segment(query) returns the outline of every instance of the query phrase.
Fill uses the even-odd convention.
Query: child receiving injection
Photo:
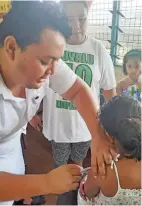
[[[141,205],[141,142],[141,107],[140,102],[136,100],[131,97],[125,96],[116,96],[110,101],[103,105],[103,106],[98,117],[101,124],[108,137],[117,149],[120,155],[119,161],[116,163],[112,162],[112,164],[106,167],[107,173],[106,179],[99,178],[95,179],[91,170],[91,169],[87,172],[87,176],[82,180],[78,194],[78,205]]]

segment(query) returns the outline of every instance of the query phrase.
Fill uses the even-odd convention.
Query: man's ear
[[[16,59],[15,58],[15,53],[18,48],[19,48],[15,38],[12,36],[7,36],[4,41],[4,48],[7,56],[12,60]]]

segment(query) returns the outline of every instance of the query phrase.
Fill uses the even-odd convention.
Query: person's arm
[[[116,194],[118,188],[118,184],[116,175],[114,167],[112,170],[110,165],[108,165],[106,169],[107,169],[107,176],[105,180],[103,180],[100,178],[99,178],[95,180],[93,174],[93,173],[90,169],[88,172],[87,180],[84,182],[83,189],[86,197],[90,200],[98,195],[100,192],[101,191],[104,195],[113,196]],[[82,187],[81,184],[80,187]]]
[[[67,192],[71,190],[75,190],[79,185],[78,181],[79,182],[81,178],[81,174],[80,169],[82,168],[76,165],[65,165],[53,170],[49,173],[48,174],[36,175],[18,175],[2,172],[0,172],[0,201],[4,201],[15,200],[23,199],[29,197],[41,195],[46,194],[61,194],[65,192]]]
[[[37,196],[44,193],[48,194],[50,193],[50,189],[48,185],[46,189],[46,181],[45,175],[17,175],[8,173],[0,172],[0,201],[17,200],[25,198],[31,196],[31,197],[35,195],[36,196]]]
[[[112,97],[116,96],[116,82],[114,68],[110,55],[109,56],[108,52],[103,44],[99,41],[98,42],[98,50],[99,52],[98,57],[100,73],[101,76],[100,81],[100,87],[102,90],[102,91],[105,101],[111,100],[112,98]]]
[[[106,166],[107,176],[105,180],[104,178],[104,180],[99,177],[98,179],[94,179],[93,173],[92,170],[89,170],[88,173],[86,180],[87,181],[83,180],[82,181],[80,185],[80,193],[81,195],[83,191],[83,193],[82,197],[86,197],[90,199],[91,199],[97,196],[100,192],[100,191],[106,196],[110,197],[114,196],[117,192],[118,188],[118,180],[116,174],[116,172],[114,167],[114,165],[112,169],[112,165],[108,165]],[[122,162],[117,162],[117,164],[115,163],[117,165],[117,169],[119,174],[120,177],[121,175],[119,169],[120,167],[121,169]],[[82,184],[83,182],[83,186]],[[118,166],[119,164],[119,167]]]
[[[80,187],[80,194],[81,192],[81,187],[83,187],[83,189],[82,189],[84,194],[84,198],[87,197],[90,201],[93,197],[97,196],[100,191],[100,188],[97,183],[94,179],[93,173],[92,170],[90,170],[88,171],[87,180],[85,182],[81,182]]]
[[[92,168],[94,172],[94,176],[96,176],[97,178],[98,172],[97,168],[99,167],[99,173],[100,175],[105,177],[106,176],[105,171],[105,162],[109,165],[113,158],[115,159],[116,155],[117,155],[115,151],[111,146],[111,144],[107,139],[101,127],[97,118],[98,111],[99,107],[99,105],[95,103],[94,95],[91,90],[88,86],[89,85],[85,84],[83,80],[82,80],[78,77],[76,81],[72,87],[65,93],[62,96],[66,99],[72,101],[83,118],[87,125],[90,132],[92,136],[91,153],[92,153],[91,158],[91,160]]]
[[[126,89],[131,86],[133,85],[133,81],[128,77],[124,78],[126,79],[120,80],[117,84],[117,85],[116,89],[117,95],[122,95],[122,91],[125,89]]]
[[[93,94],[91,90],[87,84],[82,80],[78,77],[75,74],[64,62],[60,60],[57,64],[55,69],[55,73],[54,75],[50,77],[49,86],[50,84],[51,89],[58,93],[64,98],[73,102],[84,120],[85,121],[92,136],[92,143],[91,148],[92,156],[91,161],[94,174],[97,178],[98,173],[98,169],[97,169],[99,166],[99,172],[101,176],[106,176],[105,171],[105,162],[109,164],[114,157],[115,159],[116,155],[117,155],[115,151],[112,147],[111,143],[107,141],[107,137],[105,136],[104,132],[100,126],[99,122],[97,118],[97,115],[99,107],[98,102],[97,103],[95,96],[98,94]]]

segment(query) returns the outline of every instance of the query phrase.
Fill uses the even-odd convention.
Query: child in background
[[[139,102],[131,97],[125,96],[116,96],[110,101],[105,104],[101,109],[99,116],[100,121],[104,129],[111,141],[113,141],[115,147],[117,148],[120,155],[120,159],[117,164],[113,162],[111,166],[107,166],[107,179],[95,179],[91,170],[87,171],[88,175],[81,183],[79,192],[78,197],[78,205],[141,205],[141,142],[141,106]]]
[[[131,50],[127,53],[125,55],[123,61],[123,71],[124,75],[127,75],[127,77],[119,82],[118,81],[117,88],[117,94],[120,95],[126,95],[131,96],[139,101],[141,101],[141,50],[136,49],[132,49],[134,50]]]

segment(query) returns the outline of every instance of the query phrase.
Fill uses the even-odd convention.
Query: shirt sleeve
[[[100,87],[105,90],[109,90],[115,88],[116,86],[116,81],[115,77],[114,68],[111,58],[106,49],[104,45],[99,41],[98,41],[100,45],[99,45],[98,49],[99,47],[99,53],[98,51],[99,59],[100,71],[101,75],[100,82]]]
[[[49,86],[52,90],[61,95],[62,94],[66,93],[73,85],[77,79],[77,78],[76,74],[72,71],[64,61],[60,59],[57,63],[55,69],[55,73],[49,77]]]

